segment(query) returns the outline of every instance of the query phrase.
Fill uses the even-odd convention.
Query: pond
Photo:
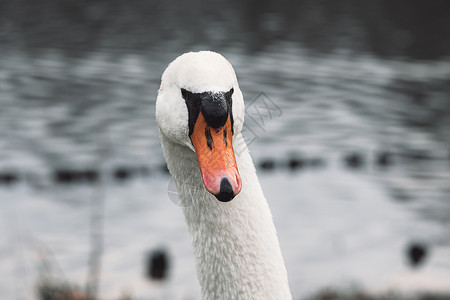
[[[247,107],[245,134],[264,190],[272,210],[287,268],[293,296],[297,300],[325,287],[361,287],[370,291],[450,291],[450,117],[450,61],[431,62],[385,59],[343,51],[325,55],[313,55],[294,44],[281,42],[255,54],[236,47],[223,48],[220,52],[234,65]],[[166,172],[154,115],[154,105],[161,75],[168,63],[183,51],[156,48],[148,52],[97,51],[80,57],[67,56],[55,50],[44,51],[37,55],[11,51],[0,58],[0,199],[2,207],[0,233],[1,273],[7,275],[0,285],[1,298],[30,299],[36,296],[36,284],[43,274],[70,281],[83,287],[87,278],[90,247],[90,228],[98,228],[103,239],[100,292],[102,299],[113,299],[127,293],[140,299],[200,299],[190,239],[181,209],[168,194],[171,184],[170,175]],[[170,256],[170,277],[164,283],[145,279],[145,258],[149,251],[164,248]],[[419,245],[426,253],[424,261],[412,264],[407,255],[413,245]],[[104,208],[94,211],[99,200]]]

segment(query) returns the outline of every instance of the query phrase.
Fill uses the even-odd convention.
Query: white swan
[[[163,73],[161,84],[156,103],[156,115],[165,158],[183,204],[183,211],[192,237],[198,276],[200,282],[203,299],[292,299],[289,289],[287,275],[269,207],[261,189],[252,160],[246,148],[241,133],[244,116],[244,103],[234,70],[229,62],[219,54],[207,51],[183,54],[172,62]]]

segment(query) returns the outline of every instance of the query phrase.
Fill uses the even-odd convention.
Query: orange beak
[[[241,181],[236,162],[232,144],[232,131],[230,117],[229,115],[225,124],[220,128],[215,128],[208,126],[201,112],[200,112],[196,121],[193,132],[190,137],[193,145],[195,149],[204,185],[206,189],[216,197],[219,201],[226,202],[230,201],[241,191]]]

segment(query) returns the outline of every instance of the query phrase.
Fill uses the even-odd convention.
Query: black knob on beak
[[[208,125],[214,128],[221,128],[226,123],[228,116],[228,108],[224,93],[220,92],[218,93],[206,93],[202,94],[201,108],[200,110],[205,120]]]

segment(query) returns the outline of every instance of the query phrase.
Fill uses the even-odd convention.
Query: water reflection
[[[438,225],[431,231],[422,229],[411,235],[425,238],[430,247],[448,249],[450,242],[447,237],[450,219],[450,207],[446,200],[449,196],[450,162],[448,156],[448,102],[450,64],[445,61],[432,63],[384,60],[368,56],[349,57],[338,54],[323,56],[300,55],[285,43],[283,55],[279,47],[250,56],[238,49],[228,49],[224,53],[235,66],[247,103],[253,103],[261,91],[266,92],[282,112],[279,117],[268,120],[263,127],[248,123],[258,135],[250,147],[259,168],[275,177],[313,172],[320,174],[336,168],[367,176],[401,205],[395,209],[416,211],[416,217]],[[20,181],[34,189],[56,190],[45,197],[78,205],[86,201],[74,198],[90,198],[89,191],[65,193],[77,186],[94,187],[103,179],[108,188],[122,188],[136,197],[143,197],[130,190],[130,183],[147,178],[165,176],[161,167],[164,163],[162,156],[154,118],[154,102],[160,75],[166,63],[178,54],[154,52],[151,56],[135,54],[116,54],[97,52],[81,58],[65,57],[56,52],[49,52],[42,56],[30,57],[25,54],[15,54],[1,60],[2,70],[3,108],[0,113],[2,122],[2,139],[7,142],[2,148],[0,160],[1,169],[0,183],[2,187],[15,187]],[[337,199],[348,200],[348,196],[336,189]],[[62,191],[57,185],[66,186]]]
[[[252,51],[264,49],[274,41],[293,41],[315,52],[334,52],[337,48],[368,52],[383,56],[405,56],[417,59],[434,59],[448,56],[450,45],[448,41],[450,26],[448,15],[450,4],[444,0],[436,0],[431,3],[418,0],[378,1],[362,0],[343,0],[338,3],[312,0],[255,1],[221,0],[187,3],[180,1],[127,2],[98,0],[94,2],[86,0],[42,4],[24,0],[1,4],[0,16],[3,21],[0,30],[0,38],[3,44],[35,49],[57,48],[73,55],[101,48],[118,49],[153,49],[161,44],[171,47],[181,43],[186,47],[199,44],[206,44],[221,48],[238,44]]]

